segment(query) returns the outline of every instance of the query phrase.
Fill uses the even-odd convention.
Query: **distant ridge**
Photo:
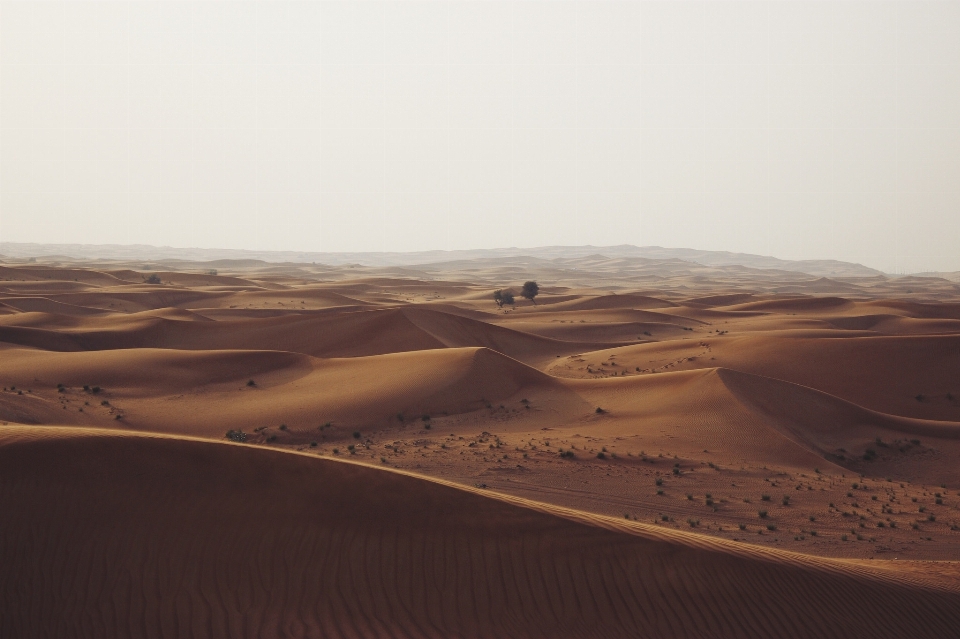
[[[740,266],[759,269],[774,269],[823,277],[877,277],[883,272],[859,264],[834,260],[785,260],[773,257],[741,253],[652,246],[640,247],[629,245],[607,246],[556,246],[525,248],[512,247],[507,248],[442,251],[388,252],[314,252],[160,247],[148,245],[126,245],[48,244],[0,242],[0,255],[12,258],[45,258],[60,257],[107,260],[154,260],[212,261],[223,260],[260,260],[273,263],[315,263],[337,266],[356,264],[369,267],[410,266],[486,259],[526,257],[554,261],[588,258],[637,258],[655,260],[681,260],[709,266]]]

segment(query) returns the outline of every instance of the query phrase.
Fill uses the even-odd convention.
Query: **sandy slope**
[[[955,582],[919,573],[896,573],[782,553],[746,552],[732,545],[539,506],[533,507],[386,471],[227,444],[39,427],[8,426],[0,429],[0,494],[7,522],[0,529],[3,570],[0,574],[0,631],[4,636],[177,637],[204,636],[263,637],[297,636],[490,637],[862,637],[947,636],[960,622],[960,595]]]

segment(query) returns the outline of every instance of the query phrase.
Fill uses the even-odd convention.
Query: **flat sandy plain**
[[[598,255],[572,260],[483,259],[387,268],[237,261],[153,263],[7,259],[0,271],[0,637],[947,637],[960,629],[960,284],[941,278],[834,277],[736,266],[707,267],[676,260],[610,259]],[[527,278],[540,281],[541,295],[498,310],[491,291],[518,286]]]

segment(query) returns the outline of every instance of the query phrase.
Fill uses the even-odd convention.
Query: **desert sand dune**
[[[597,256],[583,258],[486,260],[376,267],[246,261],[145,263],[116,260],[7,264],[0,278],[0,562],[0,636],[655,636],[947,636],[957,621],[960,484],[952,467],[960,451],[960,318],[952,283],[934,278],[832,277],[830,282],[799,272]],[[538,299],[498,309],[491,294],[534,278],[542,280]]]
[[[188,351],[165,349],[120,349],[87,352],[53,353],[8,349],[0,362],[2,384],[29,390],[34,402],[17,413],[0,413],[0,419],[30,423],[47,423],[57,410],[65,411],[52,420],[107,424],[120,413],[127,428],[220,438],[229,429],[244,429],[252,434],[253,428],[288,424],[284,439],[292,443],[323,439],[321,425],[331,421],[343,433],[402,423],[397,416],[416,422],[423,415],[448,415],[474,411],[522,394],[549,406],[553,415],[588,413],[589,405],[560,382],[513,359],[484,348],[451,348],[345,359],[316,359],[300,354],[278,351]],[[102,390],[92,397],[82,386],[98,386]],[[58,392],[57,384],[64,384],[64,392]]]
[[[922,573],[898,573],[773,551],[747,552],[731,544],[568,512],[543,505],[515,503],[406,475],[242,446],[86,431],[10,426],[0,428],[0,489],[7,523],[0,527],[4,569],[0,575],[0,629],[5,636],[176,637],[207,636],[260,637],[301,636],[488,637],[859,637],[948,636],[960,622],[960,595],[955,582]]]
[[[601,366],[613,356],[621,374],[643,374],[706,368],[722,367],[787,381],[817,389],[874,410],[899,416],[946,421],[960,421],[960,403],[954,401],[960,387],[954,380],[960,379],[960,338],[956,334],[942,335],[879,336],[868,332],[818,331],[784,331],[723,335],[700,333],[697,338],[601,350],[585,355],[581,364],[558,361],[549,370],[553,375],[581,377],[612,374],[613,368]]]

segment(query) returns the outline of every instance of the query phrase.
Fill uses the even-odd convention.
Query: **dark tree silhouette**
[[[494,300],[498,307],[498,308],[502,308],[503,304],[503,299],[502,290],[499,289],[494,291],[493,296]]]
[[[534,281],[528,281],[523,284],[521,292],[521,296],[531,301],[536,305],[535,298],[539,292],[539,288],[538,284]]]
[[[515,305],[515,299],[513,293],[509,291],[504,291],[502,294],[502,298],[503,304],[511,306]]]

